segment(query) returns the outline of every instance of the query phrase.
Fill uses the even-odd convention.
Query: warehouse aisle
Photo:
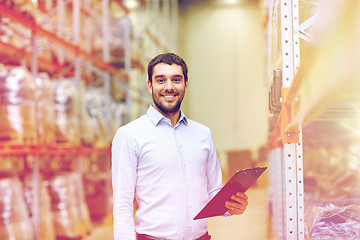
[[[268,217],[267,216],[266,199],[267,201],[267,189],[263,187],[256,187],[248,190],[247,194],[249,198],[249,204],[247,209],[244,214],[239,216],[226,217],[217,217],[209,219],[209,231],[212,235],[212,239],[217,240],[264,240],[268,239],[267,222]]]
[[[209,230],[213,240],[264,240],[268,239],[267,222],[267,210],[266,206],[267,194],[267,188],[263,186],[258,186],[248,190],[247,194],[249,198],[249,203],[248,208],[244,214],[240,216],[224,217],[209,218]],[[96,227],[91,235],[85,240],[109,240],[113,239],[111,226],[103,226],[101,227]]]

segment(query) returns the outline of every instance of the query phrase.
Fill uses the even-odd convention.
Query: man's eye
[[[181,79],[173,79],[173,81],[177,83],[181,81]]]
[[[166,80],[162,79],[157,79],[158,84],[159,83],[162,83]]]

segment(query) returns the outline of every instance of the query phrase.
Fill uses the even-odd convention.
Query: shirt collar
[[[159,112],[151,105],[150,106],[147,112],[147,114],[148,116],[155,126],[158,125],[158,124],[161,120],[167,118],[164,116]],[[180,117],[178,123],[178,124],[182,122],[187,126],[188,120],[182,111],[180,109]]]

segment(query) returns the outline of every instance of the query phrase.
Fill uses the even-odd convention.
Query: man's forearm
[[[113,225],[114,233],[114,240],[136,240],[135,227],[134,225],[133,212],[132,208],[124,206],[127,204],[117,204],[117,207],[114,203],[113,216],[113,221],[114,227]],[[123,206],[119,206],[119,205],[123,205]]]

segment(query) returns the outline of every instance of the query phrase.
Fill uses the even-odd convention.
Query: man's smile
[[[172,94],[161,94],[161,96],[169,100],[170,100],[176,97],[177,96],[179,95],[175,93],[170,93]]]

